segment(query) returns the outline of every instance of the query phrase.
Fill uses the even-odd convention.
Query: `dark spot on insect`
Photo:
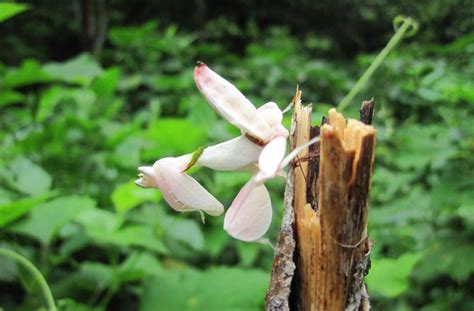
[[[263,146],[267,144],[263,141],[246,133],[245,135],[251,142],[260,146]]]

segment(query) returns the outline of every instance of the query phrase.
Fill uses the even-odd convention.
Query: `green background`
[[[474,32],[473,5],[468,1],[287,1],[153,1],[96,0],[68,1],[36,0],[23,5],[0,2],[0,246],[14,250],[30,259],[43,272],[61,310],[262,310],[274,251],[269,246],[232,240],[222,229],[223,217],[207,217],[204,225],[198,213],[179,214],[169,208],[157,190],[144,190],[133,185],[138,166],[149,164],[163,156],[176,156],[235,137],[240,132],[216,115],[195,87],[192,75],[195,60],[202,60],[233,83],[258,107],[271,99],[284,109],[298,84],[303,91],[303,101],[314,105],[314,120],[320,120],[329,108],[337,105],[393,34],[392,21],[397,14],[410,15],[421,23],[417,35],[404,41],[387,59],[345,112],[355,119],[362,99],[376,98],[375,124],[378,136],[369,221],[369,236],[375,241],[368,284],[374,310],[472,310],[474,306],[474,157]],[[31,310],[45,306],[36,284],[29,273],[7,258],[0,258],[0,306],[5,310]],[[242,173],[215,172],[198,168],[191,173],[227,207],[249,176]],[[268,181],[275,217],[267,237],[275,243],[282,212],[283,179]]]

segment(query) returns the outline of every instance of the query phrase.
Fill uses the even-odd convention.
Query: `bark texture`
[[[375,129],[370,125],[372,118],[374,105],[373,100],[364,102],[360,111],[361,121],[353,120],[347,121],[332,108],[320,127],[311,127],[311,106],[302,106],[300,100],[301,92],[298,91],[294,99],[295,109],[291,133],[293,147],[303,143],[316,135],[320,135],[320,142],[301,152],[290,167],[285,194],[285,211],[275,257],[270,285],[266,300],[266,310],[368,310],[370,306],[364,280],[370,265],[370,245],[367,235],[367,219],[371,177],[373,169],[375,138]]]

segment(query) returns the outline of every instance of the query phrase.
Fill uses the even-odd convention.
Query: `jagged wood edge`
[[[271,278],[265,301],[265,310],[289,310],[289,304],[291,288],[291,284],[295,273],[296,266],[294,262],[294,252],[296,245],[294,227],[295,216],[293,207],[294,197],[294,166],[291,162],[289,166],[288,175],[284,197],[284,213],[272,267]],[[355,280],[351,289],[347,303],[346,310],[370,310],[370,303],[364,279],[370,268],[370,244],[369,251],[355,268],[353,276]],[[371,126],[374,110],[374,99],[363,102],[360,111],[360,121]],[[291,127],[291,142],[293,147],[296,125],[293,117]],[[313,127],[314,131],[311,136],[319,134],[319,127]]]
[[[370,299],[368,294],[367,287],[364,281],[365,277],[369,272],[371,264],[370,257],[370,250],[372,246],[370,241],[366,240],[364,247],[366,252],[354,267],[352,273],[353,280],[352,282],[352,286],[349,293],[345,311],[366,311],[370,310]],[[372,99],[363,102],[360,111],[360,121],[371,126],[375,105],[373,97]],[[374,144],[376,140],[371,140],[367,137],[365,140],[365,144]],[[367,204],[369,203],[370,197],[370,183],[367,192]],[[373,174],[373,159],[372,157],[371,170],[368,174]],[[370,176],[369,178],[369,184],[370,182]],[[368,150],[369,148],[363,149]]]

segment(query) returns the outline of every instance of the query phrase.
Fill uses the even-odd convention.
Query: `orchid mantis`
[[[284,168],[300,151],[316,141],[315,139],[295,149],[285,158],[288,130],[282,126],[283,113],[274,102],[268,102],[257,109],[236,87],[213,71],[203,63],[198,62],[194,72],[194,78],[198,88],[218,114],[241,130],[242,135],[228,141],[196,151],[194,153],[174,158],[170,157],[157,160],[153,166],[144,166],[139,168],[139,178],[134,182],[139,186],[147,188],[159,188],[166,202],[174,209],[181,212],[198,211],[217,217],[223,213],[224,207],[219,201],[186,172],[191,167],[195,165],[223,171],[248,171],[254,174],[240,191],[227,211],[224,220],[224,229],[234,238],[245,241],[254,241],[260,239],[269,228],[272,217],[272,209],[270,196],[264,182],[283,173]]]

